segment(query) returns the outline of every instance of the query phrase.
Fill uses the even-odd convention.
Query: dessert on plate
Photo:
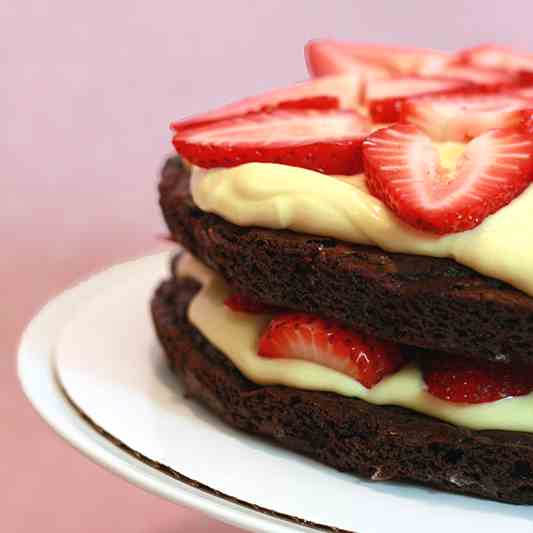
[[[533,504],[533,186],[533,56],[489,44],[451,54],[437,51],[317,40],[305,46],[310,80],[248,99],[172,124],[176,153],[163,167],[159,189],[161,209],[172,237],[185,250],[172,261],[170,277],[159,286],[151,303],[156,331],[171,365],[188,392],[237,429],[271,438],[282,446],[368,479],[412,481],[441,489],[513,503]]]

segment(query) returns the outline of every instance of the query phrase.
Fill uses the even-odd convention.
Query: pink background
[[[258,91],[306,77],[301,48],[307,39],[322,36],[453,49],[488,41],[511,43],[533,52],[532,9],[525,0],[511,1],[337,1],[329,0],[225,1],[205,0],[148,2],[122,1],[104,2],[4,0],[0,2],[0,132],[1,160],[0,233],[3,254],[0,263],[0,293],[4,297],[0,323],[0,384],[2,512],[0,530],[18,533],[40,531],[69,532],[77,531],[170,533],[215,531],[229,533],[238,530],[218,523],[194,511],[171,504],[127,484],[86,460],[49,430],[25,401],[15,379],[15,351],[23,326],[46,300],[64,288],[111,263],[160,248],[156,235],[164,231],[155,196],[156,174],[165,154],[170,151],[168,124],[173,119],[209,108]]]

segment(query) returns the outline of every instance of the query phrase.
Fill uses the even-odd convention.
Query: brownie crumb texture
[[[259,386],[246,379],[226,357],[212,345],[187,321],[186,310],[189,302],[200,287],[195,281],[172,279],[162,283],[151,302],[155,327],[171,366],[183,382],[188,396],[199,400],[228,424],[246,432],[266,437],[289,449],[299,452],[337,469],[376,481],[385,480],[410,481],[449,491],[518,504],[533,504],[533,434],[502,431],[475,431],[455,426],[401,407],[372,405],[364,401],[331,393],[307,391],[280,386]]]
[[[194,205],[189,191],[190,173],[177,157],[168,161],[163,170],[160,185],[160,202],[165,219],[174,238],[211,268],[218,272],[233,288],[267,304],[318,314],[327,318],[333,318],[382,338],[413,346],[499,361],[519,361],[533,364],[533,299],[504,283],[481,275],[451,260],[385,252],[375,247],[361,246],[326,238],[287,231],[239,227],[215,215],[203,212]]]

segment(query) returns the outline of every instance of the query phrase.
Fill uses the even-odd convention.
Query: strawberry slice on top
[[[380,199],[402,220],[413,227],[438,234],[444,234],[468,230],[477,226],[488,216],[506,205],[522,192],[533,180],[533,137],[528,133],[511,129],[489,130],[468,143],[453,172],[441,166],[439,156],[430,139],[414,124],[397,124],[375,131],[363,142],[363,153],[367,186],[371,193]]]
[[[309,73],[315,77],[328,75],[351,74],[358,74],[360,78],[361,82],[371,79],[387,78],[399,73],[396,69],[382,62],[377,61],[359,56],[351,52],[350,46],[327,40],[312,40],[306,44],[304,53]]]
[[[455,403],[476,404],[496,401],[506,398],[526,395],[533,391],[533,368],[524,366],[523,364],[513,365],[507,363],[473,359],[451,354],[440,354],[435,357],[424,357],[421,362],[424,380],[429,393],[443,400]]]
[[[526,71],[533,72],[533,54],[517,52],[510,48],[487,44],[460,51],[459,54],[460,61],[466,64],[489,68],[493,68],[502,69],[510,71]]]
[[[348,175],[360,173],[362,169],[362,156],[361,151],[362,141],[370,131],[370,124],[367,118],[354,111],[342,110],[280,110],[267,113],[260,113],[218,121],[204,126],[177,131],[173,139],[173,143],[178,153],[192,164],[205,168],[222,167],[230,167],[251,162],[269,162],[301,167],[329,174],[339,174]]]
[[[439,93],[446,93],[465,89],[472,85],[467,82],[457,80],[429,77],[407,76],[384,80],[373,80],[366,83],[365,101],[374,122],[394,122],[400,120],[400,108],[401,104],[405,98],[420,95]]]
[[[270,358],[281,358],[305,360],[327,367],[352,377],[367,388],[371,388],[387,375],[394,373],[402,367],[407,361],[397,345],[376,338],[345,327],[335,321],[322,319],[314,315],[303,313],[286,313],[277,316],[269,324],[260,338],[258,352],[260,356]]]
[[[447,65],[437,72],[433,72],[433,76],[438,76],[442,78],[450,78],[470,82],[475,84],[481,88],[488,90],[497,90],[515,85],[520,83],[520,77],[515,73],[499,69],[453,63]]]
[[[208,124],[220,120],[257,112],[270,111],[276,109],[324,109],[347,108],[352,109],[359,103],[360,93],[360,79],[358,75],[344,74],[323,77],[309,80],[284,88],[272,91],[256,96],[244,99],[204,114],[175,122],[170,126],[176,131]]]
[[[451,57],[448,53],[439,50],[429,49],[361,44],[345,44],[350,50],[352,54],[370,61],[374,61],[385,65],[403,75],[414,75],[422,73],[431,74],[440,70],[450,61]]]
[[[306,46],[305,51],[306,59],[310,73],[317,76],[329,73],[337,73],[368,69],[368,74],[365,79],[387,78],[393,75],[402,75],[417,74],[422,71],[430,74],[440,69],[450,61],[450,55],[444,52],[434,50],[344,42],[322,39],[310,41]]]
[[[491,129],[520,127],[525,118],[524,111],[533,107],[533,101],[512,94],[500,93],[493,94],[481,93],[473,93],[459,94],[451,94],[431,95],[406,99],[401,105],[400,114],[400,121],[414,124],[424,131],[434,141],[452,141],[465,142]]]

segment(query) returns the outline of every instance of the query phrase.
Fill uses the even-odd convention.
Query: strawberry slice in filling
[[[477,404],[497,401],[504,398],[522,396],[528,394],[533,391],[533,368],[520,364],[511,365],[507,363],[478,360],[450,354],[439,354],[434,357],[424,357],[421,362],[424,380],[429,393],[443,400],[455,403]]]
[[[417,126],[410,124],[398,124],[372,133],[363,143],[363,152],[367,187],[371,193],[383,201],[401,220],[418,229],[439,234],[451,233],[471,229],[478,225],[488,216],[506,205],[523,191],[533,180],[533,137],[528,133],[509,129],[491,130],[477,137],[467,144],[453,172],[441,166],[439,156],[430,139]]]
[[[286,311],[257,301],[241,293],[234,293],[223,302],[232,310],[239,313],[264,314],[276,313],[262,333],[258,343],[258,355],[265,358],[278,359],[293,359],[311,362],[335,370],[360,382],[365,388],[370,389],[379,383],[383,378],[399,371],[409,360],[405,353],[410,349],[388,341],[381,340],[352,328],[348,328],[337,321],[325,319],[309,313]],[[483,360],[446,353],[425,352],[416,358],[428,393],[444,401],[461,404],[474,404],[494,402],[506,398],[527,395],[533,391],[533,367],[521,363],[513,364]]]
[[[371,388],[387,375],[394,373],[402,367],[406,360],[398,346],[393,344],[345,327],[336,321],[328,320],[306,313],[284,313],[274,318],[260,338],[258,352],[260,356],[270,358],[282,358],[306,360],[332,369],[354,378],[367,388]]]
[[[273,313],[279,311],[279,308],[262,302],[255,299],[246,294],[240,293],[234,293],[224,300],[224,305],[234,312],[256,314],[262,314]]]

